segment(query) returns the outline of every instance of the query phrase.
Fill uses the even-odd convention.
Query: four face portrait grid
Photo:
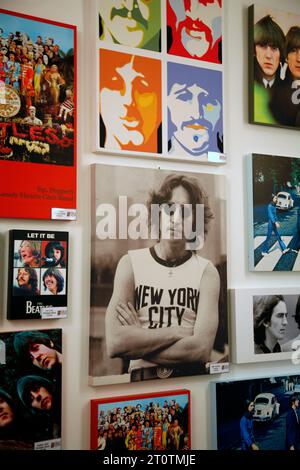
[[[99,19],[99,31],[96,60],[99,65],[97,87],[97,97],[98,101],[97,113],[99,124],[97,132],[97,150],[103,149],[108,152],[121,152],[158,155],[183,160],[224,162],[223,128],[222,63],[222,1],[218,0],[205,5],[197,1],[192,0],[188,2],[169,1],[138,2],[131,13],[124,8],[119,10],[113,6],[96,0],[96,14]]]
[[[24,288],[31,278],[36,279],[36,289],[30,293],[35,296],[52,295],[66,295],[67,290],[66,279],[66,267],[67,242],[61,240],[59,244],[63,249],[63,255],[59,261],[52,258],[47,257],[49,250],[49,246],[54,242],[44,241],[15,240],[14,244],[13,281],[13,295],[28,295],[28,291]],[[23,254],[24,247],[26,252],[30,252],[32,261],[29,264]],[[51,253],[53,253],[53,248]]]

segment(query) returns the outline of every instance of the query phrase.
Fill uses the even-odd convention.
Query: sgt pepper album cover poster
[[[92,168],[92,229],[89,367],[90,385],[99,385],[213,373],[228,371],[226,259],[225,200],[225,181],[223,176],[206,174],[120,167],[94,164]]]
[[[76,219],[76,26],[68,25],[0,9],[1,38],[0,77],[0,217],[43,219]]]
[[[44,330],[34,330],[7,332],[0,332],[0,450],[54,450],[61,449],[61,393],[62,371],[62,329],[46,329]]]
[[[108,451],[135,450],[157,450],[161,451],[168,450],[187,450],[191,449],[190,434],[190,390],[175,390],[162,392],[91,400],[91,449]]]
[[[7,319],[58,319],[67,317],[68,259],[68,232],[12,230],[9,233],[9,265],[7,311]]]

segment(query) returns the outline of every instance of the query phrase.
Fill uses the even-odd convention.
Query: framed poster
[[[89,365],[90,385],[99,385],[221,372],[228,371],[226,256],[225,205],[225,185],[224,177],[217,175],[121,167],[96,164],[92,166],[92,223],[91,290]]]
[[[249,226],[248,230],[249,242],[249,269],[253,271],[300,271],[300,266],[299,250],[300,246],[300,188],[299,184],[300,168],[300,158],[270,155],[252,154],[247,157],[248,215]]]
[[[91,400],[91,449],[108,451],[133,450],[157,450],[161,451],[168,450],[191,450],[190,400],[190,393],[187,389],[161,392]]]
[[[0,217],[76,220],[76,93],[77,86],[76,73],[76,27],[0,9],[1,38],[0,79],[0,202]]]
[[[0,401],[1,405],[0,422],[0,450],[55,450],[61,448],[61,388],[62,376],[61,372],[62,366],[62,329],[47,329],[45,330],[28,330],[0,333]]]
[[[25,230],[12,230],[8,233],[10,237],[9,244],[8,289],[7,308],[7,318],[11,320],[16,319],[58,319],[67,317],[68,267],[68,232]]]
[[[107,154],[200,162],[225,163],[223,117],[223,67],[221,57],[222,19],[222,9],[221,0],[215,0],[211,2],[190,1],[162,2],[154,0],[133,2],[121,7],[116,0],[106,5],[99,0],[94,0],[94,22],[97,36],[95,55],[97,67],[95,96],[93,102],[96,117],[95,136],[95,151]],[[173,45],[167,44],[170,37],[170,28],[173,21]],[[182,54],[183,47],[187,47],[190,53]],[[178,47],[182,40],[184,46]],[[178,25],[180,32],[176,31]]]
[[[249,9],[249,118],[251,123],[299,129],[300,125],[300,75],[298,54],[300,45],[300,14],[275,9],[259,5],[252,5]]]
[[[240,450],[244,451],[261,450],[295,450],[299,449],[295,436],[297,436],[297,410],[299,405],[300,383],[300,375],[288,374],[283,376],[252,378],[239,380],[216,382],[211,384],[212,409],[212,449],[223,450]]]
[[[237,363],[258,362],[293,359],[297,355],[297,351],[300,346],[300,288],[260,288],[236,289],[231,291],[232,331],[232,361]]]

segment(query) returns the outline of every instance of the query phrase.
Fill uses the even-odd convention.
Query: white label
[[[50,306],[52,307],[42,307],[41,310],[41,318],[44,319],[49,319],[66,318],[67,316],[67,307],[54,307]]]
[[[218,163],[226,163],[226,155],[221,153],[217,152],[208,151],[208,160],[209,162]]]
[[[221,373],[229,372],[229,364],[228,362],[226,363],[210,363],[210,374]]]
[[[77,210],[75,209],[54,208],[53,208],[52,207],[52,212],[51,216],[52,220],[76,220],[77,218]]]
[[[61,439],[54,439],[50,440],[35,442],[34,444],[34,450],[60,450],[61,448]]]
[[[6,364],[6,346],[3,340],[0,340],[0,364]]]

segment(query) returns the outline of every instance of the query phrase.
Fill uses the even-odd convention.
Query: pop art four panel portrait
[[[222,1],[201,2],[197,0],[189,0],[149,1],[137,0],[129,2],[103,2],[95,0],[96,10],[99,21],[99,32],[97,46],[97,61],[99,65],[97,87],[97,108],[98,122],[96,149],[109,152],[148,156],[161,156],[174,159],[198,161],[224,162],[223,133],[222,60]]]

